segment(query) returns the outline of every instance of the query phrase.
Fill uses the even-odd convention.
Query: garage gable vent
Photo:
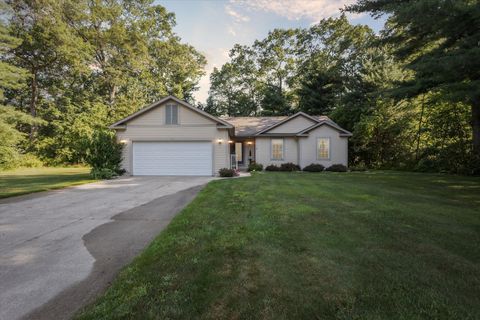
[[[178,106],[174,104],[167,104],[166,107],[166,124],[178,124]]]

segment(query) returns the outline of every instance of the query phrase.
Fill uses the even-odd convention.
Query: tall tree
[[[291,90],[291,83],[296,71],[296,56],[295,52],[296,46],[296,36],[298,31],[295,29],[275,29],[269,33],[265,39],[254,41],[253,48],[257,53],[257,59],[259,75],[264,84],[264,93],[261,102],[262,113],[266,115],[278,115],[292,113],[293,105]]]
[[[29,135],[38,138],[29,147],[46,160],[57,163],[83,161],[85,149],[77,142],[83,137],[91,135],[94,129],[101,128],[168,94],[174,94],[182,98],[191,100],[206,63],[205,58],[190,45],[182,43],[180,38],[172,32],[175,21],[174,16],[152,0],[119,0],[107,1],[67,0],[63,1],[47,0],[34,1],[26,0],[8,0],[13,9],[11,14],[5,16],[10,28],[10,34],[20,39],[20,46],[9,50],[11,57],[10,62],[29,71],[31,75],[28,87],[21,90],[11,89],[7,97],[18,110],[27,110],[36,117],[46,120],[46,124],[37,129],[34,125]]]
[[[351,25],[344,14],[337,18],[324,19],[314,26],[299,31],[298,42],[299,70],[296,78],[297,82],[296,87],[299,100],[299,109],[313,114],[328,114],[340,105],[344,104],[341,100],[350,98],[348,96],[361,96],[356,93],[362,85],[361,73],[363,60],[371,43],[375,40],[373,32],[369,27],[361,25]]]
[[[18,164],[20,155],[19,148],[20,142],[24,139],[24,135],[19,129],[20,126],[27,124],[31,125],[38,122],[26,113],[14,109],[12,106],[4,105],[4,90],[20,89],[24,87],[28,74],[26,70],[16,67],[8,62],[10,58],[9,52],[20,44],[20,40],[9,35],[9,31],[4,24],[0,21],[0,169],[4,169]],[[6,10],[5,6],[0,5],[0,9]]]
[[[10,34],[20,40],[20,44],[13,49],[14,56],[11,61],[16,65],[27,70],[30,75],[28,79],[28,89],[24,98],[18,101],[21,108],[28,110],[32,117],[37,117],[42,98],[42,91],[45,91],[48,84],[53,79],[61,78],[67,62],[76,60],[83,56],[84,48],[81,41],[70,31],[62,17],[66,3],[50,0],[31,1],[17,0],[8,0],[7,2],[13,10],[9,20]],[[34,140],[36,136],[37,126],[33,124],[30,130],[30,139]]]
[[[480,41],[480,2],[476,0],[400,0],[396,1],[374,0],[358,0],[356,4],[347,7],[348,11],[358,13],[369,12],[376,17],[384,15],[389,16],[384,38],[396,47],[396,54],[403,59],[407,60],[407,67],[415,72],[415,80],[402,84],[402,92],[411,95],[417,95],[431,90],[442,92],[445,100],[465,102],[470,105],[473,147],[474,152],[480,157],[480,49],[478,45]]]

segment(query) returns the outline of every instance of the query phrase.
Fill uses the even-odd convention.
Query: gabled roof
[[[166,97],[143,108],[138,111],[115,123],[108,128],[115,129],[121,129],[125,128],[125,123],[161,105],[167,101],[172,100],[179,104],[180,104],[203,116],[208,118],[220,124],[226,128],[234,128],[231,124],[221,119],[211,115],[208,113],[193,106],[186,102],[175,97],[175,96],[170,95]]]
[[[327,125],[339,131],[341,136],[350,137],[352,133],[344,129],[334,122],[327,116],[312,116],[303,112],[299,112],[289,117],[288,116],[268,117],[222,117],[222,119],[232,124],[235,128],[235,136],[240,137],[250,137],[259,135],[278,136],[303,136],[307,135],[309,131],[323,125]],[[313,125],[297,133],[268,133],[269,130],[279,126],[284,123],[301,115],[315,122]]]
[[[312,130],[319,127],[323,125],[327,125],[339,131],[340,132],[340,136],[348,136],[346,137],[352,136],[352,133],[344,129],[339,126],[334,122],[329,119],[328,120],[326,119],[327,120],[322,120],[308,128],[305,129],[297,134],[299,136],[307,134]]]
[[[302,112],[300,112],[290,116],[278,116],[256,117],[222,117],[221,119],[231,123],[235,128],[235,136],[240,137],[250,137],[258,135],[273,136],[298,136],[307,135],[307,132],[317,127],[325,124],[339,131],[341,136],[351,136],[351,133],[339,126],[329,118],[326,116],[311,116]],[[298,133],[266,133],[270,130],[300,115],[305,116],[305,117],[314,121],[313,125]]]
[[[280,126],[280,125],[289,121],[299,116],[303,116],[313,121],[314,122],[318,122],[318,120],[311,116],[303,112],[297,112],[297,113],[282,120],[276,123],[271,126],[258,131],[255,135],[257,136],[274,128]]]
[[[242,137],[252,136],[256,134],[260,130],[267,128],[287,118],[287,116],[269,116],[265,117],[222,117],[221,119],[226,121],[232,124],[235,128],[235,136]]]

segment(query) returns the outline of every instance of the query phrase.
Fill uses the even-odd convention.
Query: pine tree
[[[396,48],[396,55],[407,62],[407,67],[414,71],[415,77],[409,82],[404,82],[400,88],[401,93],[412,96],[431,91],[442,92],[445,100],[452,101],[463,101],[471,106],[473,149],[480,157],[480,6],[480,2],[476,0],[408,0],[387,1],[383,0],[358,0],[356,4],[347,7],[348,11],[358,13],[370,12],[375,17],[385,15],[389,17],[384,35],[386,40]]]

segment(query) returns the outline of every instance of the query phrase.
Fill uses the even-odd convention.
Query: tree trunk
[[[114,107],[116,96],[117,88],[115,84],[110,84],[109,87],[109,95],[108,99],[109,111],[109,115],[110,117],[114,116]]]
[[[421,137],[421,131],[423,119],[424,112],[425,106],[425,94],[423,94],[422,97],[421,112],[418,126],[417,135],[416,147],[415,160],[418,160],[419,156],[419,149]]]
[[[30,113],[32,117],[36,117],[37,115],[37,110],[38,90],[38,86],[37,75],[35,70],[32,70],[31,90],[30,109]],[[36,138],[35,137],[38,127],[34,124],[32,124],[30,130],[29,138],[31,142],[32,141]]]
[[[473,147],[474,153],[478,156],[480,156],[480,96],[478,96],[473,99],[472,104],[472,118],[473,140]]]

